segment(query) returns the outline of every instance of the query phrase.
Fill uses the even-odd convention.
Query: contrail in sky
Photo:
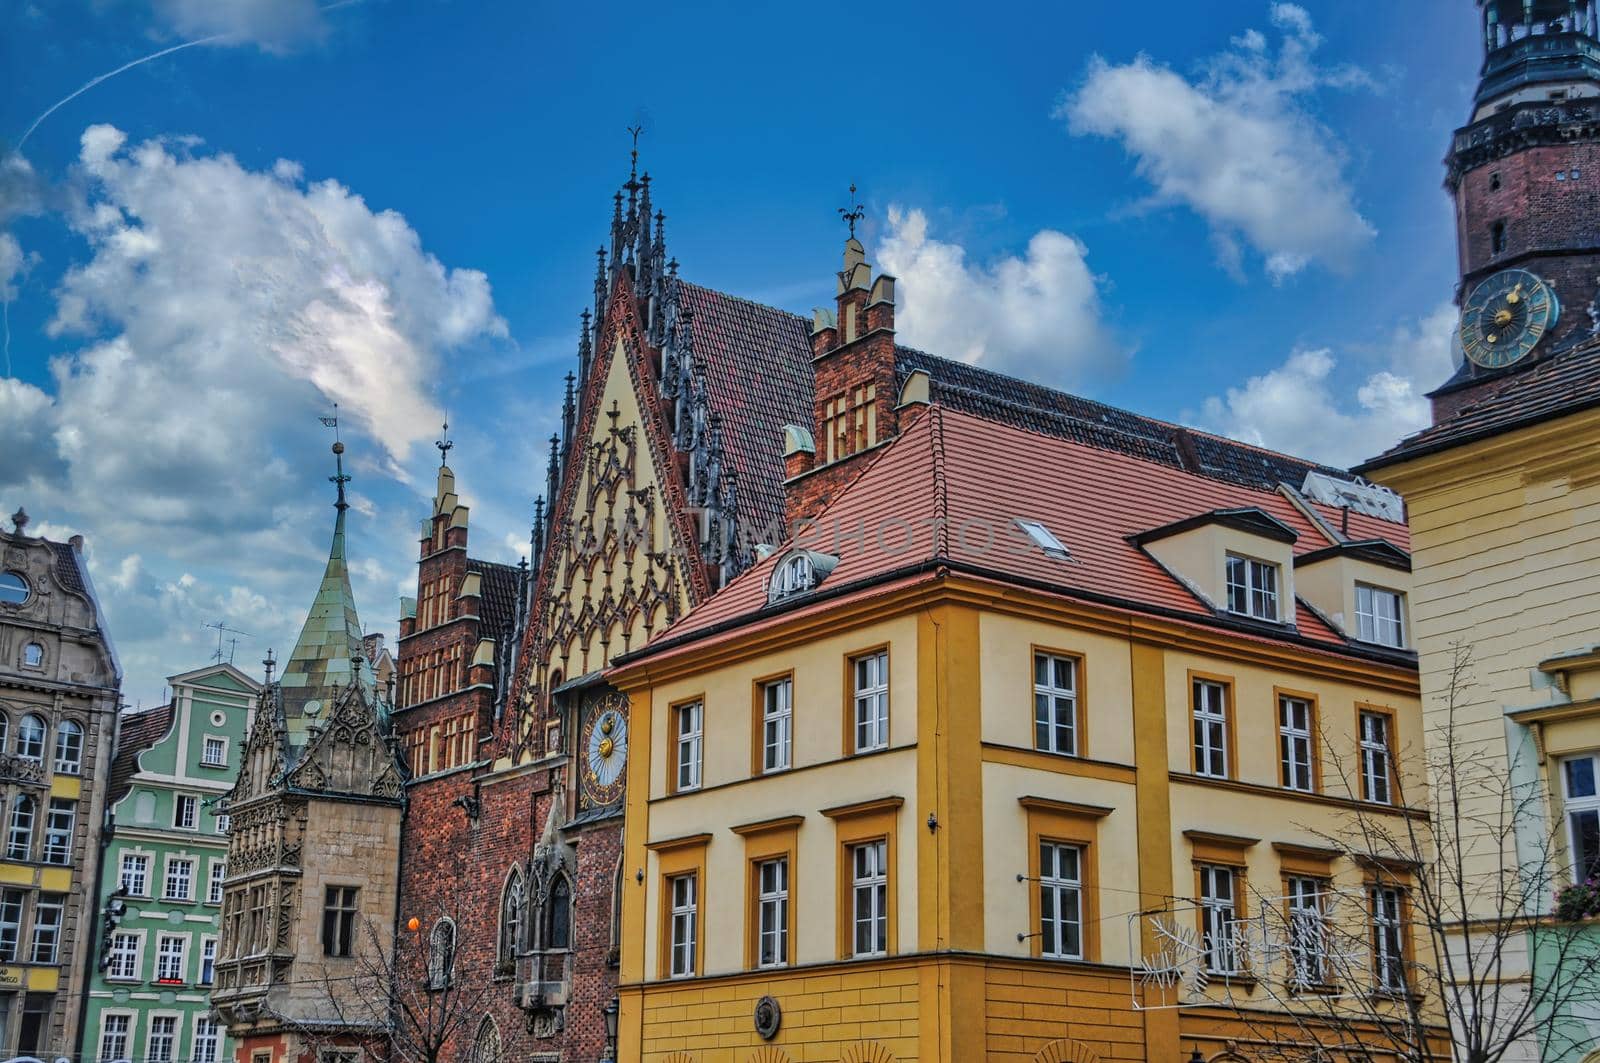
[[[134,60],[107,73],[95,77],[47,109],[36,118],[18,141],[14,150],[19,151],[39,125],[55,111],[89,90],[109,79],[136,67],[182,50],[223,40],[236,34],[222,33],[172,46]],[[336,2],[319,7],[318,12],[325,12],[363,2],[363,0],[338,0]]]

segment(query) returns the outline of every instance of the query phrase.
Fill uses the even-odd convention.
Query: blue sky
[[[475,553],[512,561],[526,526],[615,186],[626,177],[628,125],[643,117],[641,155],[687,278],[802,312],[831,297],[849,183],[860,186],[869,256],[901,277],[901,339],[1124,405],[1336,463],[1359,461],[1426,419],[1422,393],[1447,375],[1455,242],[1440,164],[1450,130],[1464,121],[1480,55],[1466,0],[1408,0],[1403,20],[1335,2],[1097,5],[878,4],[805,11],[779,4],[563,5],[457,0],[359,0],[322,10],[303,0],[18,0],[0,6],[0,290],[9,303],[11,371],[0,380],[0,509],[24,505],[48,534],[85,533],[135,701],[160,698],[163,677],[204,662],[215,618],[252,633],[238,654],[251,671],[269,644],[284,653],[314,588],[329,531],[328,434],[315,417],[339,401],[356,477],[352,545],[363,621],[391,633],[437,461],[438,418],[449,412],[462,493],[473,507]],[[38,115],[92,78],[162,49],[215,35],[221,38],[138,65],[59,107],[16,149]]]

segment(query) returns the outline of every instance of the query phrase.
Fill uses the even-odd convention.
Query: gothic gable
[[[267,794],[275,788],[284,768],[284,749],[286,737],[281,725],[277,686],[268,684],[259,695],[252,725],[243,750],[240,769],[233,788],[224,800],[230,806]]]
[[[342,795],[398,801],[402,793],[403,778],[394,752],[381,727],[375,707],[361,684],[353,684],[335,696],[333,709],[323,726],[315,732],[299,762],[288,775],[287,782],[293,790],[332,795]]]

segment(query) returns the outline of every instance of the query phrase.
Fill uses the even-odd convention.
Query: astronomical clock
[[[587,807],[600,807],[615,804],[622,796],[626,780],[625,770],[628,747],[627,701],[625,696],[615,691],[609,691],[589,707],[582,728],[578,753],[582,797]]]
[[[1523,269],[1508,269],[1489,276],[1476,286],[1463,304],[1457,340],[1463,355],[1480,368],[1497,369],[1512,365],[1526,356],[1559,319],[1560,307],[1554,291],[1537,275]]]

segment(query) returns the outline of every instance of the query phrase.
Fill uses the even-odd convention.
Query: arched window
[[[36,808],[34,799],[26,795],[17,795],[13,801],[7,834],[6,855],[9,860],[27,860],[31,858]]]
[[[492,1016],[485,1016],[478,1028],[471,1051],[471,1063],[500,1063],[502,1056],[502,1047],[500,1033]]]
[[[803,552],[797,552],[782,560],[774,571],[771,584],[769,598],[774,601],[794,594],[809,590],[815,585],[815,574],[810,556]]]
[[[17,572],[8,570],[0,573],[0,602],[16,605],[25,604],[31,596],[31,590],[28,582],[22,574]]]
[[[44,648],[39,642],[29,642],[24,646],[22,662],[25,667],[40,668],[44,663]]]
[[[520,868],[514,866],[508,876],[502,894],[500,914],[500,931],[497,953],[496,973],[511,973],[514,969],[516,955],[523,941],[526,904],[525,884]]]
[[[62,774],[75,775],[80,774],[83,743],[83,728],[77,723],[67,719],[58,726],[55,747],[55,771]]]
[[[17,731],[15,746],[15,753],[22,758],[37,762],[42,760],[46,731],[46,725],[42,718],[33,714],[27,714],[21,721]]]
[[[436,990],[447,988],[451,982],[456,948],[456,926],[449,918],[441,918],[434,925],[430,934],[428,963],[429,987]]]
[[[558,872],[551,886],[545,912],[544,949],[567,949],[571,947],[571,912],[572,902],[571,889],[565,874]]]
[[[0,713],[0,750],[4,750],[9,733],[9,719],[4,713]]]

